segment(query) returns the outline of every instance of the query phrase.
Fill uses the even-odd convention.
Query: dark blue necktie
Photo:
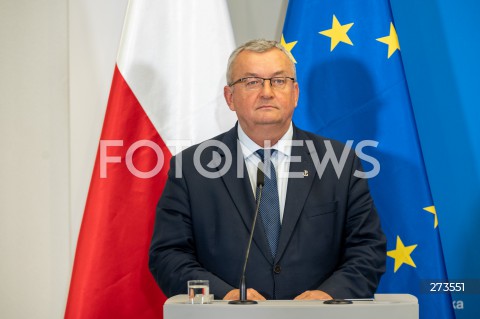
[[[265,160],[265,152],[263,148],[256,151],[264,165],[265,181],[260,202],[259,211],[263,223],[273,259],[275,257],[281,228],[280,217],[280,210],[279,201],[277,180],[275,168],[273,164],[270,160],[270,155]],[[272,156],[276,150],[271,150],[271,156]],[[258,197],[259,188],[256,192]]]

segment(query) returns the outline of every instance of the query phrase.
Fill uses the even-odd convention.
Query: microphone
[[[251,229],[251,231],[247,247],[244,263],[239,285],[240,293],[240,300],[233,300],[229,302],[229,304],[242,305],[253,304],[257,304],[257,301],[251,300],[247,300],[246,295],[247,297],[246,279],[245,275],[251,246],[256,223],[258,215],[260,202],[263,188],[264,184],[264,179],[263,164],[261,161],[257,170],[257,187],[259,190],[257,200],[255,213]]]

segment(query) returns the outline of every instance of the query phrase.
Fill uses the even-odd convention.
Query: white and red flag
[[[103,127],[77,246],[65,318],[162,318],[162,308],[165,298],[148,269],[148,253],[155,215],[155,207],[164,186],[171,156],[181,150],[182,146],[200,142],[232,127],[235,117],[223,100],[223,88],[225,81],[226,62],[234,44],[228,9],[224,0],[163,0],[131,0],[128,7]]]

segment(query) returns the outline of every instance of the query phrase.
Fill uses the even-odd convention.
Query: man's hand
[[[295,300],[328,300],[333,299],[330,295],[320,290],[312,290],[310,291],[306,291],[298,296],[293,299]]]
[[[248,289],[247,290],[247,299],[250,300],[266,300],[263,296],[254,289],[250,288]],[[234,289],[227,293],[223,299],[224,300],[239,300],[240,298],[240,293],[239,289]]]

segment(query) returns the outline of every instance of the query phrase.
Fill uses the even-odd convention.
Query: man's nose
[[[273,89],[271,81],[271,79],[265,79],[262,85],[261,92],[262,92],[262,96],[269,96],[267,97],[273,96]],[[267,82],[268,80],[268,84]]]

